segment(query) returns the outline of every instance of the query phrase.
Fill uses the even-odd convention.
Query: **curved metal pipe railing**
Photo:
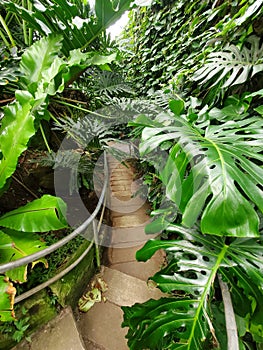
[[[63,246],[85,230],[86,230],[88,226],[92,223],[101,208],[105,198],[108,185],[108,167],[107,162],[106,153],[104,153],[104,167],[105,179],[100,197],[97,205],[95,209],[89,218],[85,221],[76,229],[71,233],[59,241],[44,249],[40,251],[14,261],[6,263],[0,265],[0,274],[10,270],[21,266],[26,265],[43,257],[53,252]]]

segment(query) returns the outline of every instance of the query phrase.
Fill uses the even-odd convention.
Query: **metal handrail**
[[[72,270],[81,262],[91,249],[94,243],[94,239],[89,245],[85,251],[81,254],[79,258],[75,260],[72,264],[53,277],[39,285],[23,293],[16,297],[14,303],[16,304],[26,299],[40,291],[45,288],[54,283],[63,277],[69,272]]]
[[[106,153],[104,153],[104,165],[105,179],[100,197],[97,205],[90,217],[71,233],[59,241],[44,249],[40,251],[14,261],[0,265],[0,274],[20,266],[26,265],[43,257],[51,253],[59,248],[63,246],[85,230],[92,222],[96,217],[104,201],[108,184],[108,167],[107,162]]]

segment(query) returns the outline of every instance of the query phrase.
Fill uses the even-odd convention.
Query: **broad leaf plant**
[[[5,191],[8,186],[8,181],[16,169],[19,157],[27,148],[32,137],[41,126],[42,120],[50,120],[51,116],[48,107],[50,98],[61,92],[77,78],[89,67],[94,66],[110,70],[109,64],[116,59],[117,52],[108,52],[100,53],[95,48],[98,43],[95,39],[111,24],[123,14],[130,6],[131,0],[112,1],[108,0],[96,0],[95,7],[92,11],[87,2],[78,0],[66,1],[54,0],[48,2],[48,7],[46,1],[36,1],[28,2],[27,6],[21,1],[4,1],[6,17],[1,16],[1,24],[4,28],[0,33],[8,49],[16,54],[16,42],[12,33],[14,22],[10,21],[10,17],[14,19],[18,18],[18,24],[23,24],[25,44],[29,46],[22,55],[21,60],[17,56],[17,62],[21,61],[18,68],[10,70],[16,73],[14,78],[9,78],[7,70],[0,74],[2,85],[8,84],[7,78],[16,82],[18,88],[15,92],[15,98],[13,102],[3,108],[4,115],[1,121],[0,136],[0,190]],[[0,218],[0,263],[8,262],[30,254],[45,248],[45,243],[41,241],[36,233],[59,229],[67,227],[65,203],[59,198],[47,195],[13,211],[7,213]],[[0,321],[9,321],[15,318],[13,309],[16,290],[12,283],[22,283],[26,281],[28,267],[24,266],[5,273],[0,280]],[[45,259],[33,262],[32,267],[39,262],[47,264]],[[7,44],[12,39],[12,45]]]
[[[165,213],[146,227],[146,232],[151,233],[163,230],[168,236],[172,235],[175,239],[158,239],[148,241],[142,249],[137,252],[137,260],[146,261],[159,249],[166,250],[168,264],[151,278],[160,290],[169,295],[159,300],[150,300],[143,304],[136,304],[131,307],[124,307],[124,326],[130,327],[127,336],[130,349],[183,349],[187,350],[210,349],[212,344],[221,348],[217,335],[218,330],[213,312],[214,295],[219,276],[229,286],[235,313],[242,321],[246,331],[253,335],[254,342],[263,343],[262,311],[263,293],[262,236],[263,186],[262,160],[262,116],[255,112],[246,112],[236,109],[236,105],[228,106],[224,109],[198,110],[180,100],[170,100],[170,112],[160,114],[153,120],[145,116],[140,116],[130,124],[143,129],[140,150],[141,156],[149,160],[155,165],[158,176],[165,186],[165,195],[177,208],[180,220],[174,223],[165,219]],[[160,160],[162,148],[167,151],[166,157],[162,156],[164,163]],[[244,344],[240,339],[241,349],[245,349]],[[238,104],[238,99],[232,99]]]

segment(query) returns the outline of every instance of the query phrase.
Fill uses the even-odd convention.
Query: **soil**
[[[46,167],[41,165],[40,159],[44,157],[46,153],[42,151],[37,151],[27,150],[20,157],[16,171],[8,181],[6,187],[7,189],[0,198],[0,213],[1,215],[7,212],[18,208],[46,194],[55,195],[54,184],[54,173],[52,167]],[[94,191],[91,191],[82,186],[79,193],[82,200],[89,212],[92,212],[96,207],[98,199]]]

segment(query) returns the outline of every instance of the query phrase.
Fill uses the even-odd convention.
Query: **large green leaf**
[[[245,306],[236,303],[235,312],[242,317],[246,316],[247,325],[255,335],[262,336],[262,328],[259,323],[259,316],[263,311],[263,275],[262,242],[255,239],[235,239],[227,245],[224,238],[213,236],[205,236],[194,230],[185,229],[175,225],[170,225],[166,231],[178,234],[178,239],[173,241],[157,240],[150,240],[136,254],[137,260],[146,261],[159,249],[164,249],[169,257],[169,264],[151,278],[163,292],[172,294],[173,298],[163,298],[157,301],[151,300],[143,304],[123,308],[125,313],[123,326],[129,326],[127,337],[130,348],[135,350],[146,349],[166,349],[203,350],[212,333],[212,316],[210,312],[210,305],[213,299],[213,290],[215,278],[218,273],[222,274],[226,280],[230,281],[232,297],[240,302],[240,292],[243,291],[243,300],[247,300]]]
[[[68,227],[65,219],[66,215],[66,205],[62,199],[48,195],[44,195],[44,196],[29,203],[19,208],[7,213],[0,218],[0,226],[6,227],[12,229],[19,231],[28,232],[46,232],[52,230],[56,230]]]
[[[37,90],[38,83],[41,81],[46,70],[49,70],[62,47],[62,36],[56,35],[50,35],[49,37],[43,38],[39,41],[36,42],[26,50],[22,56],[20,67],[21,73],[23,74],[22,81],[25,84],[32,94]]]
[[[197,301],[190,298],[184,299],[166,298],[162,298],[158,300],[150,300],[142,304],[136,304],[131,307],[122,307],[124,314],[124,321],[122,324],[123,327],[130,327],[127,336],[129,349],[134,350],[138,350],[149,349],[153,350],[158,349],[163,350],[167,349],[194,350],[204,349],[204,344],[208,330],[206,320],[204,314],[200,315],[198,322],[199,334],[195,333],[196,337],[192,339],[192,345],[189,345],[186,341],[191,335],[192,322],[195,317],[195,308],[197,305]],[[178,339],[176,343],[174,341]]]
[[[250,79],[257,73],[263,71],[263,47],[260,43],[260,37],[252,36],[246,41],[251,47],[249,48],[245,46],[240,50],[239,48],[233,45],[227,46],[223,51],[210,53],[207,58],[204,66],[197,70],[192,78],[202,84],[204,84],[211,81],[210,87],[218,85],[220,81],[224,82],[222,88],[227,88],[233,85],[243,84],[249,79]]]
[[[1,276],[0,277],[0,296],[1,294],[0,303],[0,320],[1,322],[12,321],[15,319],[13,310],[15,293],[16,293],[16,289],[13,287],[12,283],[9,282],[7,277]]]
[[[34,135],[35,131],[34,124],[34,118],[31,112],[33,101],[33,97],[28,91],[18,91],[16,94],[16,102],[4,108],[5,117],[3,118],[0,133],[0,189],[5,185],[7,179],[12,175],[16,168],[18,158],[23,151],[27,148],[27,144],[30,137]]]
[[[106,0],[96,0],[95,5],[95,12],[96,16],[89,11],[89,7],[72,0],[53,0],[48,3],[44,0],[40,0],[33,3],[33,8],[31,12],[25,8],[11,1],[5,1],[8,10],[17,14],[26,21],[29,26],[43,35],[56,34],[62,34],[64,39],[62,50],[67,56],[70,50],[87,47],[93,42],[96,37],[119,18],[129,7],[132,1],[130,0],[120,0],[116,1]]]
[[[170,151],[165,168],[160,170],[160,176],[166,187],[166,194],[168,198],[175,202],[183,214],[182,223],[190,228],[201,214],[201,228],[203,233],[220,235],[252,237],[259,235],[259,219],[254,204],[263,212],[263,170],[261,166],[263,158],[262,153],[263,124],[262,118],[252,117],[244,119],[245,115],[240,117],[240,121],[228,121],[219,125],[211,125],[205,128],[197,128],[185,120],[184,116],[177,117],[172,125],[163,125],[163,127],[147,127],[143,130],[140,148],[141,154],[144,155],[156,150],[162,143],[172,140],[174,144]]]
[[[5,229],[7,230],[0,231],[0,239],[5,241],[9,240],[12,246],[6,247],[0,246],[0,259],[1,263],[4,263],[16,260],[39,251],[45,248],[46,244],[40,240],[39,236],[33,233],[27,232],[19,232],[12,230]],[[12,280],[12,281],[22,283],[27,281],[28,264],[8,271],[4,274]],[[47,267],[48,267],[46,259],[42,258],[32,264],[32,267],[39,262],[43,263]]]

